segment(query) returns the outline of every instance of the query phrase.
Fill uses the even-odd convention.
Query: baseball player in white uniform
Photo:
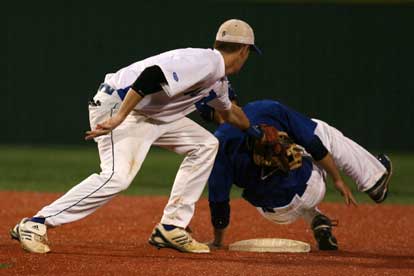
[[[97,142],[101,163],[101,173],[91,175],[48,206],[41,209],[34,217],[22,219],[11,231],[12,238],[17,239],[25,250],[38,253],[46,253],[50,251],[47,238],[47,227],[54,227],[81,219],[92,213],[122,191],[128,188],[141,166],[151,146],[156,145],[186,156],[183,161],[176,176],[169,199],[160,223],[156,225],[148,242],[158,248],[169,247],[183,252],[200,253],[209,253],[209,247],[193,239],[185,229],[193,216],[195,206],[204,188],[212,168],[218,148],[218,141],[212,134],[185,116],[195,110],[195,103],[206,97],[210,97],[209,105],[215,108],[226,121],[254,136],[261,136],[250,124],[243,111],[229,100],[227,75],[235,74],[241,69],[248,57],[250,50],[260,51],[254,44],[254,34],[252,28],[245,22],[233,19],[225,22],[221,25],[216,36],[215,49],[199,49],[191,48],[174,50],[139,61],[106,76],[89,106],[91,131],[86,132],[86,139],[93,139]]]

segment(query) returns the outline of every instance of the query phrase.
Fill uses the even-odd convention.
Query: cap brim
[[[259,54],[260,55],[262,55],[262,51],[255,45],[250,45],[250,49],[255,52]]]

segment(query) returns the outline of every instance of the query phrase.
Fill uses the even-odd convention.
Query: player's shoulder
[[[222,58],[221,54],[217,50],[206,48],[189,48],[180,48],[166,51],[153,55],[141,60],[139,60],[129,65],[136,66],[140,66],[144,68],[159,63],[164,64],[173,61],[180,62],[185,64],[185,61],[192,63],[202,63],[207,64],[211,63],[216,64],[220,63]]]
[[[284,105],[277,101],[273,100],[263,99],[264,100],[259,100],[250,102],[243,107],[243,110],[245,110],[245,112],[252,111],[259,111],[266,112],[270,111],[274,112],[280,109],[284,109],[285,107]]]
[[[180,48],[168,51],[161,54],[161,55],[177,57],[181,56],[186,57],[190,57],[192,56],[200,58],[204,57],[209,58],[216,57],[216,58],[220,56],[220,52],[214,49],[208,48],[196,48],[189,47],[185,48]]]
[[[208,72],[217,70],[219,68],[222,74],[218,75],[224,75],[224,60],[220,52],[214,49],[202,48],[181,48],[165,52],[153,58],[158,63],[164,64],[167,63],[179,63],[182,68],[191,68],[197,66],[200,70]]]

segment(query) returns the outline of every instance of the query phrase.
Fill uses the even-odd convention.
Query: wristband
[[[258,125],[254,125],[254,126],[251,125],[250,127],[245,130],[244,130],[247,135],[256,139],[261,139],[263,136],[263,132]]]

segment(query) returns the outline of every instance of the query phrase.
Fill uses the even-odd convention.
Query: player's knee
[[[132,178],[131,178],[126,175],[122,173],[117,171],[112,171],[114,172],[106,173],[101,173],[100,175],[106,183],[105,186],[106,186],[112,190],[114,194],[119,193],[127,189],[130,185],[132,181]]]
[[[212,135],[211,135],[204,137],[203,141],[196,144],[192,146],[190,151],[187,152],[187,156],[191,158],[198,159],[202,159],[204,163],[205,162],[209,162],[211,163],[213,162],[218,150],[218,142],[217,138]]]
[[[207,150],[211,152],[211,153],[215,155],[217,153],[219,145],[219,141],[218,140],[215,136],[211,135],[205,142],[205,146]]]
[[[119,192],[125,191],[130,185],[133,179],[132,178],[125,175],[119,173],[115,173],[116,180],[116,184],[117,182],[119,188]]]

